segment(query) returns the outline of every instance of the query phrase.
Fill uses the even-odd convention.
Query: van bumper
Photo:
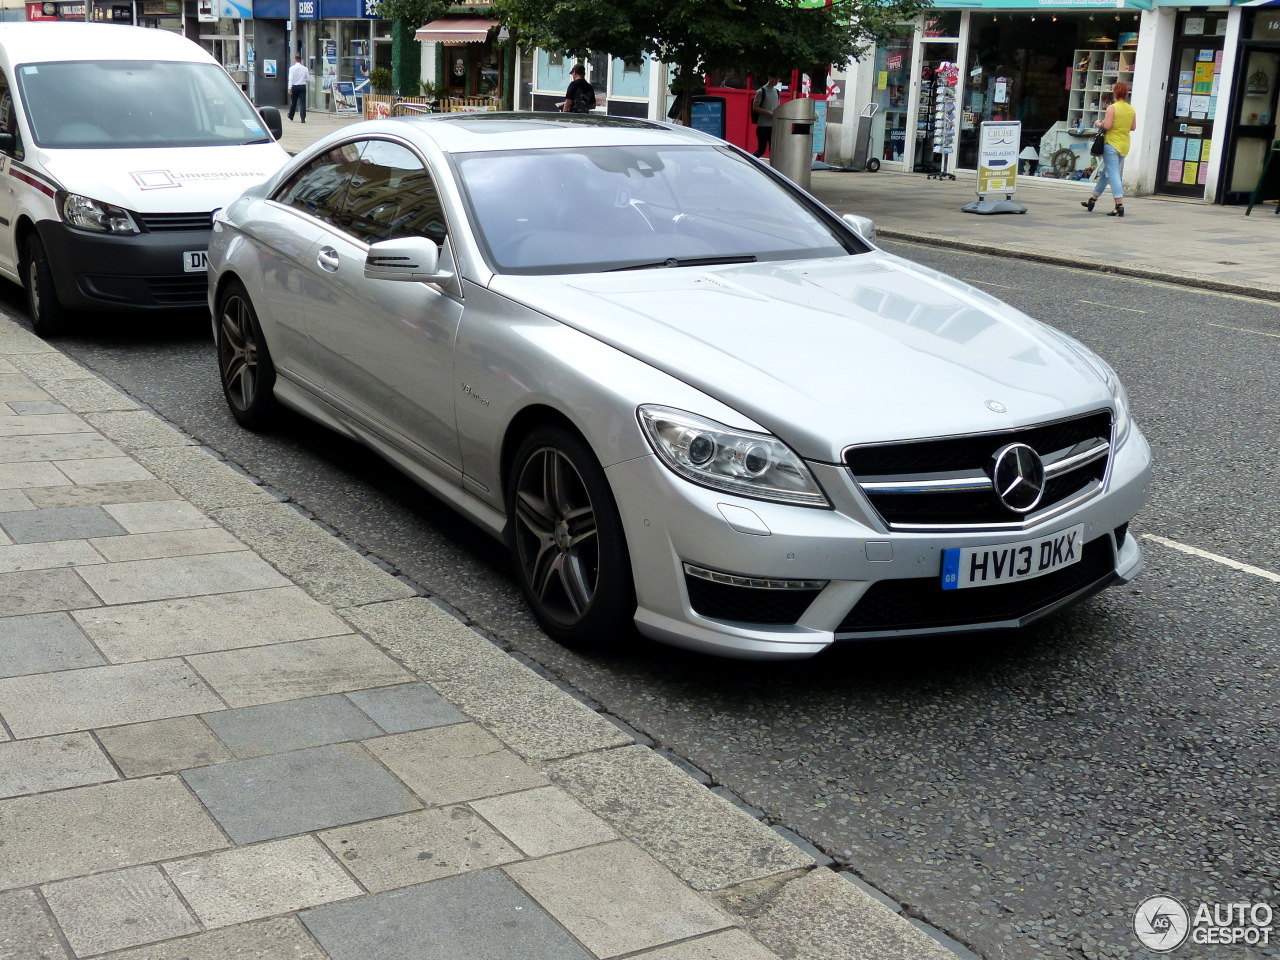
[[[64,308],[89,311],[166,310],[207,307],[208,270],[186,271],[187,253],[207,251],[212,230],[177,231],[123,236],[100,235],[72,229],[61,223],[43,220],[37,227],[50,262],[60,302]]]

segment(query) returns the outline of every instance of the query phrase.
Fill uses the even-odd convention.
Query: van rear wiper
[[[660,268],[667,268],[724,264],[756,262],[757,258],[753,255],[733,255],[712,257],[670,258],[660,261],[636,264],[622,267],[612,268],[609,272],[613,272]]]

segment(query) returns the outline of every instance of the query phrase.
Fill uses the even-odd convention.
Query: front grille
[[[206,304],[208,293],[208,279],[206,273],[194,273],[190,275],[180,275],[144,278],[149,292],[157,303],[172,306],[200,306]]]
[[[845,462],[876,511],[890,528],[909,529],[942,528],[958,526],[1029,526],[1039,521],[1057,505],[1099,491],[1106,476],[1110,454],[1111,412],[1101,411],[1080,417],[1012,431],[852,448],[846,452]],[[1034,513],[1026,517],[1010,510],[998,499],[990,482],[989,469],[995,451],[1010,443],[1025,443],[1039,453],[1048,474],[1043,498]],[[931,482],[963,482],[965,489],[930,489]],[[1094,454],[1075,464],[1068,463],[1069,457],[1089,450]]]
[[[165,232],[207,230],[212,230],[212,210],[201,212],[171,213],[136,213],[135,217],[148,232]]]
[[[873,584],[837,628],[836,634],[949,627],[1021,619],[1088,588],[1102,586],[1114,573],[1115,560],[1109,536],[1104,536],[1084,545],[1079,563],[1037,578],[1006,584],[955,590],[942,590],[941,577],[881,581]]]
[[[761,589],[716,582],[686,573],[685,580],[691,607],[699,615],[714,619],[745,623],[780,625],[795,624],[821,591],[817,589]]]

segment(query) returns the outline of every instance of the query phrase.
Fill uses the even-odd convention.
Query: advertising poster
[[[1197,162],[1188,162],[1184,164],[1182,183],[1188,185],[1195,185],[1197,181],[1199,170],[1202,165]]]
[[[813,135],[812,146],[812,154],[815,159],[825,152],[825,140],[827,120],[828,103],[824,100],[814,100],[815,118],[812,130]]]
[[[332,89],[337,75],[337,45],[335,39],[322,39],[322,61],[321,65],[322,75],[322,90],[328,91]]]
[[[1177,183],[1181,182],[1183,169],[1184,164],[1182,160],[1170,160],[1166,178],[1167,182]]]
[[[1017,121],[991,121],[980,124],[976,193],[982,198],[989,193],[1011,195],[1015,192],[1021,123]]]
[[[1181,161],[1185,159],[1185,155],[1187,139],[1183,137],[1174,137],[1171,141],[1171,147],[1170,156],[1171,160]]]
[[[358,108],[354,88],[354,84],[350,81],[343,81],[333,83],[334,105],[335,113],[339,115],[358,115]]]

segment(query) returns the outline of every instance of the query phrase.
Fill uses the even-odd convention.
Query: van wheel
[[[217,307],[217,350],[220,376],[226,400],[232,414],[241,425],[253,431],[265,427],[277,410],[274,394],[275,370],[247,291],[241,283],[233,280],[220,296]]]
[[[630,634],[636,609],[632,574],[621,521],[606,478],[589,447],[577,435],[559,426],[541,425],[520,443],[506,490],[510,546],[520,586],[536,618],[551,637],[564,645],[584,648],[616,646]]]
[[[70,315],[59,302],[50,265],[42,242],[37,234],[33,232],[27,238],[25,258],[22,273],[25,285],[28,308],[34,332],[39,336],[46,339],[53,338],[65,333],[70,323]]]

